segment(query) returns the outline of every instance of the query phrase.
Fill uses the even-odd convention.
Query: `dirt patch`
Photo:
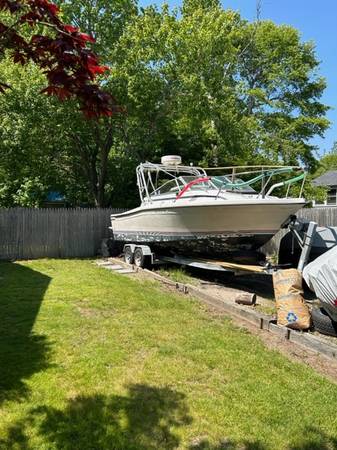
[[[255,293],[254,289],[250,288],[251,289],[244,289],[239,280],[237,287],[230,286],[226,286],[221,284],[203,284],[199,287],[208,294],[217,298],[223,301],[233,302],[238,294],[246,292]],[[276,305],[274,301],[257,294],[256,299],[256,304],[255,308],[259,311],[266,313],[271,315],[276,314]],[[253,280],[249,282],[253,284]]]
[[[77,309],[79,313],[82,317],[89,318],[94,318],[101,317],[106,318],[110,317],[116,313],[111,309],[102,309],[104,310],[99,309],[77,306]]]
[[[79,307],[78,305],[77,310],[79,311],[80,315],[84,317],[89,318],[97,317],[97,315],[98,315],[96,310],[89,308]]]

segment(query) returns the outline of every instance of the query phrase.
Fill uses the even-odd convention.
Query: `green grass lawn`
[[[164,449],[303,449],[337,449],[337,386],[303,365],[293,363],[278,353],[267,350],[257,338],[231,324],[230,320],[213,318],[195,301],[164,291],[158,283],[114,274],[88,261],[41,260],[32,262],[0,263],[0,449],[51,449],[74,450],[125,449],[145,450]]]
[[[198,285],[199,284],[199,280],[191,275],[187,270],[181,267],[173,266],[169,266],[165,267],[159,267],[156,272],[160,275],[171,279],[176,282],[184,284]]]

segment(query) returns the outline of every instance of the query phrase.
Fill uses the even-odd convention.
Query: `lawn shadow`
[[[142,384],[134,384],[129,386],[126,396],[119,395],[107,397],[99,394],[91,396],[79,396],[69,401],[64,409],[59,409],[43,405],[32,410],[25,421],[12,425],[7,431],[7,439],[0,441],[0,448],[13,449],[30,449],[26,432],[37,436],[47,448],[67,450],[119,449],[128,450],[173,450],[179,446],[180,440],[174,429],[187,424],[191,422],[185,400],[185,395],[167,387],[155,387]]]
[[[270,448],[269,446],[267,447],[259,442],[257,441],[245,441],[238,443],[233,440],[225,438],[216,444],[212,444],[206,439],[197,440],[191,444],[188,448],[188,450],[266,450]]]
[[[288,444],[284,447],[288,450],[337,450],[337,438],[330,436],[318,428],[316,427],[306,427],[299,436],[297,444]],[[246,440],[239,442],[229,439],[224,439],[215,445],[211,443],[205,438],[191,444],[188,448],[190,450],[267,450],[274,447],[272,442],[265,444],[257,440],[254,441]]]
[[[22,398],[29,392],[24,380],[48,366],[48,343],[46,337],[33,332],[33,327],[45,292],[50,281],[49,277],[22,265],[6,262],[0,262],[0,390],[0,405],[5,400]]]

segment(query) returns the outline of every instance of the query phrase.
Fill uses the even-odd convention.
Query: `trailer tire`
[[[135,249],[134,256],[134,263],[137,267],[141,268],[145,268],[147,265],[148,259],[146,255],[145,256],[142,249],[138,247],[138,248]]]
[[[130,246],[125,246],[124,249],[124,261],[128,264],[132,265],[134,262],[134,253],[132,251]]]
[[[337,322],[333,321],[328,314],[323,308],[313,308],[312,311],[312,319],[313,325],[315,330],[318,331],[323,334],[331,336],[337,337]]]

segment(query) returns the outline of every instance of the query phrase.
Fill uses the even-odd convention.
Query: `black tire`
[[[331,319],[329,315],[327,313],[323,308],[313,308],[312,311],[312,319],[313,325],[315,330],[318,331],[323,334],[331,336],[337,337],[337,323]]]
[[[131,248],[130,246],[126,246],[124,249],[124,261],[128,264],[132,265],[134,262],[134,255],[131,250]]]
[[[134,264],[138,267],[142,268],[146,267],[147,263],[147,258],[143,253],[142,249],[140,248],[136,248],[134,254]]]

